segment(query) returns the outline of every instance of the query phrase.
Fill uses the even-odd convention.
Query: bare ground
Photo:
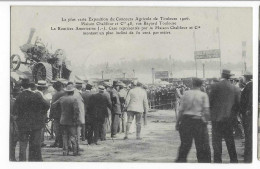
[[[80,156],[62,156],[62,149],[56,148],[52,148],[48,147],[48,146],[55,141],[46,139],[45,143],[49,145],[43,148],[42,149],[43,160],[56,162],[60,161],[89,162],[174,162],[177,156],[180,143],[179,133],[175,129],[175,115],[174,111],[170,110],[161,110],[154,112],[150,112],[148,115],[148,125],[142,128],[141,134],[143,139],[141,140],[136,140],[134,131],[131,133],[128,140],[124,140],[124,133],[119,133],[117,138],[113,140],[111,139],[109,134],[107,134],[107,140],[100,142],[99,141],[100,145],[87,145],[86,141],[80,143],[80,148],[85,151],[82,151]],[[239,162],[243,162],[243,147],[242,140],[238,139],[236,142],[236,146]],[[197,162],[196,156],[196,152],[194,143],[188,157],[188,162]],[[225,144],[223,140],[223,154],[222,156],[223,162],[229,162],[229,158]],[[209,124],[209,129],[210,141],[211,139],[211,128]],[[211,152],[213,157],[213,150],[211,146]],[[131,125],[135,125],[134,123]]]

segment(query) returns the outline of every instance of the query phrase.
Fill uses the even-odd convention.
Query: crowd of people
[[[159,110],[173,109],[175,106],[176,97],[178,97],[178,94],[175,92],[178,91],[182,93],[186,90],[187,90],[187,86],[184,84],[181,85],[168,85],[154,86],[148,87],[147,92],[149,101],[149,105],[151,109],[161,109]]]
[[[188,87],[184,83],[175,85],[155,87],[148,87],[136,81],[127,86],[122,81],[104,82],[95,85],[81,81],[72,82],[54,81],[49,85],[44,81],[40,80],[36,85],[27,78],[23,78],[11,91],[10,161],[16,161],[15,154],[15,147],[19,141],[19,161],[26,161],[26,148],[29,141],[29,161],[42,161],[41,148],[44,144],[44,133],[46,129],[46,125],[51,119],[55,135],[55,142],[49,147],[57,147],[63,149],[63,155],[66,156],[70,154],[77,156],[83,150],[79,146],[79,140],[85,141],[89,144],[100,145],[99,141],[105,141],[107,132],[111,133],[111,139],[116,138],[119,131],[126,133],[124,139],[128,139],[130,127],[134,118],[136,122],[136,139],[141,139],[141,119],[144,118],[144,124],[146,124],[146,115],[149,109],[175,109],[176,120],[176,130],[179,131],[181,143],[178,155],[176,162],[186,162],[188,154],[191,148],[193,138],[195,141],[198,162],[211,162],[211,152],[207,125],[212,124],[212,145],[214,153],[214,162],[218,163],[222,162],[222,139],[225,140],[227,148],[230,158],[230,162],[238,162],[234,137],[234,131],[239,130],[245,139],[245,143],[244,162],[252,162],[252,74],[247,72],[240,79],[234,80],[230,71],[223,69],[221,79],[216,79],[208,83],[198,78],[192,78],[192,86]],[[127,123],[124,122],[127,116]]]
[[[210,120],[212,127],[212,145],[214,153],[213,159],[215,163],[222,163],[222,139],[225,140],[231,163],[237,163],[238,161],[234,137],[234,129],[237,125],[238,117],[241,117],[245,136],[244,158],[244,162],[252,162],[252,74],[247,72],[244,74],[242,79],[238,85],[235,81],[230,79],[232,75],[230,70],[222,70],[222,79],[218,82],[216,82],[210,86],[207,93],[202,88],[203,81],[197,78],[193,78],[193,88],[185,92],[184,93],[180,100],[180,106],[176,126],[176,130],[178,130],[180,134],[181,144],[179,148],[178,158],[177,158],[176,162],[186,162],[188,154],[191,148],[193,139],[194,139],[197,153],[198,162],[202,162],[207,163],[211,162],[211,152],[207,125]],[[240,86],[240,88],[236,86]]]
[[[45,123],[52,119],[55,136],[55,142],[49,147],[57,147],[63,149],[63,155],[66,156],[71,153],[75,156],[80,155],[79,151],[84,151],[79,146],[79,140],[85,141],[89,144],[99,145],[99,141],[106,141],[107,128],[110,130],[112,139],[117,137],[117,133],[121,130],[118,128],[122,127],[121,131],[125,132],[124,139],[128,139],[129,130],[134,117],[136,121],[136,139],[141,140],[141,120],[143,116],[146,120],[146,114],[149,108],[148,103],[147,94],[141,83],[133,81],[130,88],[127,88],[125,84],[119,81],[113,81],[113,83],[105,82],[101,85],[93,85],[89,83],[85,84],[81,81],[64,83],[60,80],[53,82],[49,87],[46,82],[41,80],[36,85],[27,78],[23,78],[18,85],[15,85],[11,93],[10,150],[10,161],[16,161],[15,154],[15,148],[19,140],[19,161],[26,161],[26,152],[28,142],[29,144],[29,161],[42,161],[41,147],[45,146],[44,139]],[[124,119],[125,115],[127,118],[127,124]],[[110,122],[110,114],[111,116],[111,125]]]

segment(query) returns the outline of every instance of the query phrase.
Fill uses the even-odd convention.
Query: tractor
[[[37,83],[40,80],[45,80],[49,82],[56,79],[60,78],[68,80],[70,76],[71,72],[70,66],[70,62],[66,60],[66,58],[63,50],[61,49],[57,49],[54,53],[50,53],[47,48],[45,44],[41,42],[41,38],[37,37],[34,44],[31,43],[35,30],[33,27],[30,32],[29,37],[26,44],[22,45],[20,48],[24,55],[25,61],[22,61],[20,55],[16,54],[11,55],[11,71],[15,71],[18,70],[21,64],[28,66],[31,71],[32,75],[33,81]]]

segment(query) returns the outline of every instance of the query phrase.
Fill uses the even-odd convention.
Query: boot
[[[124,140],[125,138],[125,140],[128,139],[128,135],[130,127],[130,124],[127,123],[126,128]]]
[[[141,130],[141,125],[136,125],[136,139],[141,140],[140,134]]]

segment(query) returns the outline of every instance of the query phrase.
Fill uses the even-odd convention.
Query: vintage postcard
[[[249,7],[134,7],[68,6],[11,6],[11,36],[10,77],[11,81],[10,144],[10,161],[97,162],[143,162],[216,163],[252,163],[252,100],[253,54],[253,9]]]

